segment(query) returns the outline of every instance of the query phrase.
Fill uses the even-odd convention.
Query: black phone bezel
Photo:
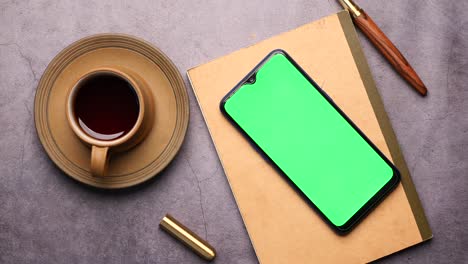
[[[344,235],[348,233],[384,199],[398,184],[400,180],[400,172],[372,142],[351,120],[315,82],[292,58],[287,52],[281,49],[276,49],[271,52],[259,63],[232,89],[224,96],[220,103],[220,109],[224,116],[239,130],[270,164],[286,178],[289,184],[295,188],[307,202],[308,204],[312,206],[332,229],[340,235]],[[327,101],[353,128],[393,170],[392,178],[360,209],[342,226],[337,226],[330,221],[320,210],[302,191],[288,176],[248,134],[242,128],[225,110],[225,105],[227,101],[232,96],[246,83],[252,83],[248,80],[256,74],[259,69],[270,59],[277,54],[285,56],[292,64],[312,85]]]

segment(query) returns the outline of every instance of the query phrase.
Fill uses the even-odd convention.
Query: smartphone
[[[398,184],[400,177],[398,170],[330,98],[284,50],[274,50],[264,59],[223,98],[220,104],[220,109],[225,116],[270,162],[291,184],[334,230],[341,234],[347,233]]]

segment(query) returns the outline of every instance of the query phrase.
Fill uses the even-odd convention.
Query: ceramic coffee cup
[[[123,152],[133,147],[142,141],[151,129],[152,125],[154,107],[150,89],[143,79],[137,74],[128,69],[117,67],[102,68],[92,69],[81,77],[69,91],[67,102],[66,113],[69,124],[78,138],[91,148],[90,170],[92,175],[98,177],[106,176],[110,155],[114,152]]]

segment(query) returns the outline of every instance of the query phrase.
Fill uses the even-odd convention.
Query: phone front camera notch
[[[255,73],[249,77],[245,83],[248,84],[254,84],[256,81],[256,73]]]

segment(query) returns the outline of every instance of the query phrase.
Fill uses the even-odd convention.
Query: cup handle
[[[108,153],[109,147],[104,147],[92,146],[91,157],[91,174],[94,176],[99,177],[106,176],[107,173],[108,159],[109,154]]]

